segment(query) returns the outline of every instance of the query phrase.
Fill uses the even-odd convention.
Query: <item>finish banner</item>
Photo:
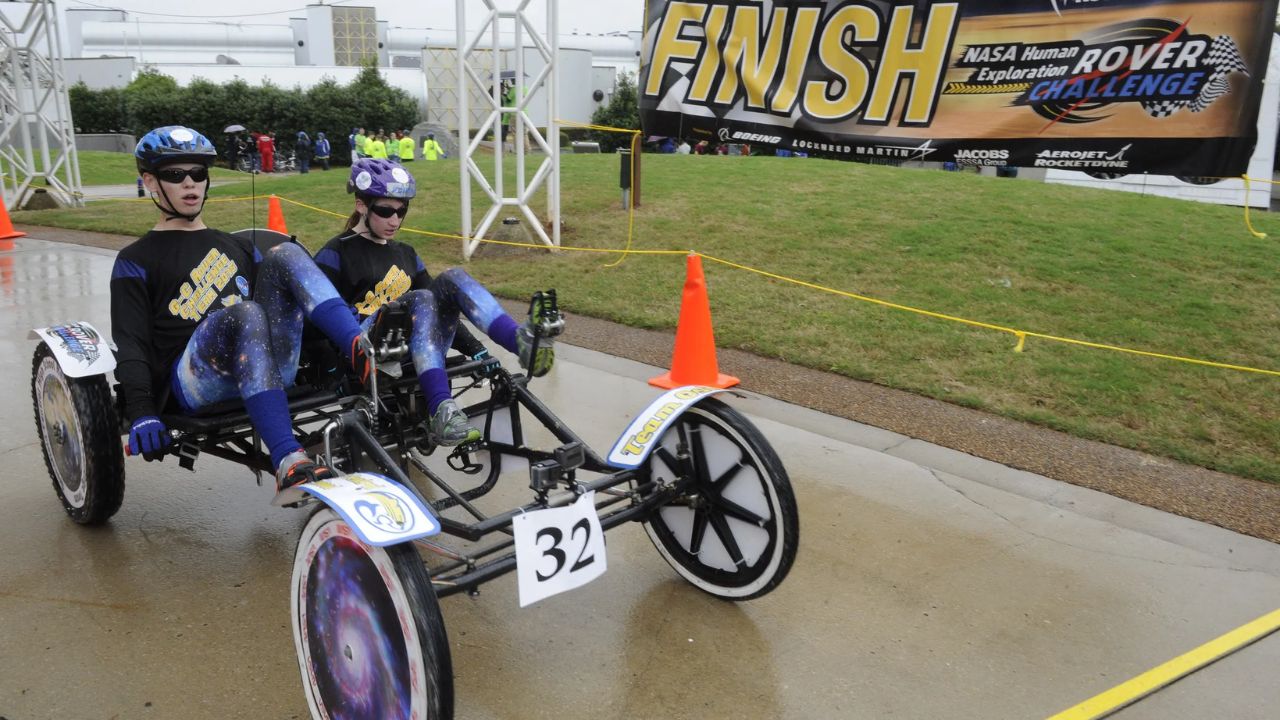
[[[1054,168],[1100,173],[1150,173],[1187,176],[1240,176],[1246,169],[1257,138],[1257,119],[1277,11],[1277,0],[952,0],[649,0],[639,85],[642,128],[647,134],[784,149],[839,159],[867,161],[949,161],[957,164]]]

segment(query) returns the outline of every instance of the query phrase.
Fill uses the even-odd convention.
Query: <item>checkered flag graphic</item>
[[[1192,112],[1198,113],[1206,109],[1219,98],[1230,93],[1230,84],[1225,76],[1220,76],[1207,82],[1195,100],[1190,103],[1189,108]]]
[[[1239,72],[1248,75],[1248,67],[1234,40],[1229,35],[1219,35],[1214,39],[1203,63],[1213,69],[1208,78],[1212,81],[1222,78],[1231,73]]]
[[[1166,118],[1188,105],[1188,101],[1184,100],[1152,100],[1150,101],[1143,101],[1139,104],[1151,116],[1157,118]]]

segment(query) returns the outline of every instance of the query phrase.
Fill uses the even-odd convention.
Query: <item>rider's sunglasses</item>
[[[391,206],[381,205],[370,205],[370,211],[382,218],[388,219],[395,215],[402,219],[407,215],[408,209],[408,205],[403,205],[397,208]]]
[[[207,180],[209,176],[207,167],[200,166],[192,168],[165,167],[156,172],[156,176],[162,181],[173,184],[179,184],[183,182],[185,178],[189,176],[193,181],[199,183]]]

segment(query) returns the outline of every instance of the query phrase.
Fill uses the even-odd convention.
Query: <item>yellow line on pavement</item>
[[[1176,681],[1181,678],[1245,647],[1280,629],[1280,608],[1203,645],[1077,705],[1052,716],[1047,720],[1092,720],[1107,716]]]

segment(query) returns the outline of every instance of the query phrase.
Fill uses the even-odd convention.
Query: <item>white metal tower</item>
[[[464,240],[464,257],[468,260],[504,207],[516,207],[538,239],[549,247],[560,246],[559,157],[559,134],[557,121],[558,87],[556,68],[558,50],[558,0],[546,0],[546,24],[542,32],[535,28],[527,13],[530,0],[518,0],[514,10],[498,9],[495,0],[481,0],[487,11],[475,33],[468,33],[466,18],[466,0],[456,0],[458,77],[460,85],[469,81],[481,89],[488,101],[488,110],[473,139],[470,126],[469,92],[458,91],[461,200],[461,222]],[[504,53],[499,41],[499,26],[505,20],[514,25],[511,74],[516,88],[514,105],[504,105],[500,85],[504,70]],[[505,119],[512,131],[516,168],[514,193],[507,196],[503,170],[505,148],[500,129]],[[539,88],[543,87],[547,105],[547,126],[544,136],[526,114],[529,102]],[[491,76],[483,79],[469,60],[478,50],[487,30],[490,37]],[[475,159],[484,138],[491,130],[494,134],[492,182],[487,178]],[[490,200],[490,207],[472,232],[471,187],[473,180]],[[545,63],[537,75],[525,84],[525,33]],[[550,236],[530,206],[530,199],[545,182]],[[545,155],[534,176],[526,181],[525,164],[527,135]]]
[[[68,95],[63,66],[63,56],[55,6],[52,0],[21,0],[0,4],[0,197],[9,209],[20,207],[34,185],[44,185],[61,205],[81,206],[81,183]]]

